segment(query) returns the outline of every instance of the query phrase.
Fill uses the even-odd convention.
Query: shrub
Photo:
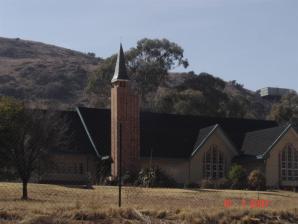
[[[221,178],[221,179],[216,180],[216,188],[221,189],[227,189],[231,187],[231,182],[230,180],[225,178]]]
[[[155,168],[144,168],[140,170],[136,183],[138,186],[149,187],[173,187],[177,186],[177,184],[174,179],[166,174],[160,169],[157,167],[153,167]]]
[[[103,184],[103,185],[116,186],[118,185],[118,177],[115,177],[109,176],[105,178]]]
[[[242,189],[247,187],[247,175],[245,169],[240,165],[236,164],[232,166],[228,174],[228,177],[231,182],[231,188],[234,189]]]
[[[250,189],[257,190],[265,190],[266,188],[266,179],[264,174],[259,170],[254,170],[252,171],[251,171],[248,177],[248,182]]]
[[[91,57],[95,58],[96,54],[92,52],[88,52],[87,55]]]
[[[225,178],[221,178],[219,179],[203,179],[201,183],[201,188],[219,189],[226,189],[230,188],[231,184],[230,180],[229,180]]]
[[[0,182],[3,181],[14,181],[18,180],[18,177],[16,171],[14,169],[6,167],[0,167]]]
[[[136,185],[136,184],[138,177],[138,173],[136,172],[130,171],[126,171],[122,177],[122,181],[124,185]]]
[[[210,179],[203,179],[201,182],[201,188],[207,188],[211,189],[216,188],[214,186],[214,182]]]
[[[195,183],[188,183],[184,185],[184,188],[198,188],[201,186],[199,184]]]

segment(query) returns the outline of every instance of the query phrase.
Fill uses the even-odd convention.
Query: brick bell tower
[[[121,43],[117,59],[114,76],[111,81],[111,155],[113,162],[111,166],[112,176],[117,178],[120,162],[119,158],[120,152],[120,138],[122,144],[121,153],[122,163],[121,161],[122,169],[122,174],[126,171],[135,169],[139,166],[140,150],[140,113],[139,96],[131,89],[129,77],[128,78],[122,46]],[[120,135],[120,125],[121,127],[121,138]]]

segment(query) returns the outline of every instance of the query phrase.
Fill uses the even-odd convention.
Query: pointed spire
[[[129,79],[126,68],[125,61],[124,53],[123,51],[122,44],[120,44],[120,47],[119,52],[117,57],[117,61],[116,63],[114,75],[111,81],[112,83],[120,80],[121,81],[128,81]]]

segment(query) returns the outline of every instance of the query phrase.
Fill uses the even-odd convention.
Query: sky
[[[268,86],[290,88],[298,91],[298,0],[124,0],[0,0],[0,36],[5,37],[27,39],[56,45],[84,52],[94,52],[97,56],[105,58],[117,52],[121,40],[125,50],[135,46],[137,41],[143,38],[166,38],[180,45],[184,50],[184,55],[189,61],[190,65],[187,69],[177,68],[177,71],[207,72],[228,81],[236,80],[247,88],[254,90]]]

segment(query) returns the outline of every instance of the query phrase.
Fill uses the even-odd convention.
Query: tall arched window
[[[280,171],[281,179],[287,181],[297,181],[298,179],[298,152],[292,144],[288,144],[283,150],[280,154]]]
[[[212,179],[219,178],[223,178],[224,176],[225,167],[224,160],[224,156],[222,152],[218,149],[217,145],[214,145],[210,146],[209,150],[204,153],[203,166],[203,174],[204,178],[214,178]]]

